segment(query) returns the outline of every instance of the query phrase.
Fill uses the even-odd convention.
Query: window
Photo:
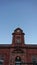
[[[3,62],[0,62],[0,65],[3,65]]]
[[[21,65],[21,58],[20,57],[16,57],[15,61],[17,62],[14,64],[18,65]]]
[[[33,65],[37,65],[37,57],[35,56],[33,56],[32,59]]]
[[[2,55],[0,55],[0,65],[3,65],[4,60],[4,56]]]

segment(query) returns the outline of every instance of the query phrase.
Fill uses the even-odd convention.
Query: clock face
[[[20,32],[20,30],[17,30],[17,32]]]

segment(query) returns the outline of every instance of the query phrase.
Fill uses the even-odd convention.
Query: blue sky
[[[36,43],[37,45],[37,0],[0,0],[0,44],[5,43],[6,44],[10,44],[12,41],[12,33],[14,30],[15,29],[18,27],[20,27],[23,31],[25,34],[25,43],[30,44],[28,43],[33,44],[31,43],[35,44]]]

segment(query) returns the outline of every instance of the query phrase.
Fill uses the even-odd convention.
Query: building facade
[[[0,44],[0,65],[37,65],[37,45],[33,45],[25,44],[25,36],[24,38],[25,33],[23,33],[23,30],[19,28],[17,28],[17,30],[16,28],[12,34],[12,44]]]

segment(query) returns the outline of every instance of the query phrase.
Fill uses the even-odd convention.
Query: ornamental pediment
[[[20,49],[14,49],[12,53],[24,53],[24,51],[23,50],[19,48]]]

